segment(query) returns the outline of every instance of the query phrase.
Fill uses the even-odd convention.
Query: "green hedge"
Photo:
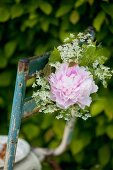
[[[61,43],[68,32],[77,32],[82,31],[89,26],[93,26],[96,31],[96,39],[103,44],[105,51],[110,57],[109,61],[106,63],[113,68],[113,46],[112,48],[113,40],[113,3],[108,0],[102,0],[98,1],[90,0],[63,0],[59,1],[51,0],[24,0],[26,1],[18,0],[1,0],[0,3],[0,134],[7,134],[8,130],[9,115],[11,111],[11,107],[13,95],[16,73],[17,63],[20,58],[36,55],[40,55],[45,52],[50,50],[55,46]],[[94,170],[107,170],[113,169],[113,160],[112,156],[113,148],[113,90],[113,86],[112,79],[109,83],[109,85],[107,89],[100,88],[99,96],[97,96],[97,101],[91,106],[91,112],[93,117],[86,121],[78,119],[76,124],[72,142],[67,152],[60,157],[56,158],[62,169],[69,170],[79,170],[83,169]],[[23,121],[20,136],[25,138],[27,140],[34,146],[56,147],[61,138],[65,122],[56,120],[53,121],[53,117],[49,115],[36,115],[29,119]],[[50,169],[50,167],[44,164],[45,170]],[[28,86],[28,93],[30,89]],[[28,84],[29,87],[30,82]]]

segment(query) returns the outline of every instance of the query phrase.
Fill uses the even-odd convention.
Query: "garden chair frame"
[[[12,107],[11,117],[10,122],[10,126],[9,130],[7,146],[5,159],[4,170],[13,170],[15,159],[16,150],[18,139],[21,123],[22,118],[27,117],[33,114],[38,112],[38,109],[34,100],[32,97],[25,98],[26,86],[26,84],[27,80],[33,77],[35,77],[37,71],[38,71],[44,68],[45,65],[47,64],[48,60],[50,54],[48,52],[40,57],[34,57],[22,59],[19,60],[18,65],[16,81],[14,95]],[[50,149],[38,148],[34,149],[35,154],[36,153],[40,160],[42,160],[47,156],[52,155],[57,156],[55,155],[60,155],[67,147],[71,140],[72,132],[73,132],[75,119],[73,118],[68,122],[67,122],[65,127],[63,137],[60,145],[55,149],[54,150]]]

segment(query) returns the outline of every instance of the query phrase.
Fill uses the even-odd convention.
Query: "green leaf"
[[[12,80],[12,73],[7,71],[6,71],[0,74],[0,87],[6,87],[10,85]]]
[[[103,111],[104,111],[106,115],[107,115],[109,119],[112,119],[113,117],[113,108],[112,110],[113,102],[113,97],[109,95],[105,97],[101,97],[98,101],[93,104],[92,103],[91,109],[91,113],[94,117],[95,116],[99,114]]]
[[[4,53],[1,49],[0,52],[0,68],[5,68],[7,65],[8,61],[6,57],[5,58]]]
[[[79,13],[75,10],[73,10],[70,15],[70,21],[72,24],[76,24],[79,20],[80,18]]]
[[[110,3],[104,3],[100,5],[102,6],[101,7],[103,8],[104,12],[111,16],[113,19],[113,3],[108,4]]]
[[[81,139],[77,139],[73,141],[72,142],[70,148],[73,154],[78,154],[81,150],[82,152],[82,150],[84,146],[83,141]]]
[[[101,136],[105,134],[106,129],[105,125],[97,125],[96,128],[96,136]]]
[[[25,30],[27,27],[32,28],[37,24],[38,20],[37,18],[35,18],[31,19],[25,20],[21,26],[21,31],[25,31]]]
[[[94,102],[91,106],[91,107],[90,111],[92,116],[96,116],[101,113],[104,109],[104,100],[98,100],[100,101]]]
[[[39,3],[40,4],[38,0],[30,0],[32,1],[28,1],[25,5],[27,6],[25,6],[26,12],[31,13],[35,11],[37,11],[35,10],[39,7]]]
[[[82,5],[87,1],[85,0],[77,0],[75,3],[75,7],[77,8]]]
[[[49,129],[44,135],[44,139],[47,143],[48,142],[54,137],[54,134],[53,129]]]
[[[110,24],[109,27],[109,29],[113,35],[113,24]]]
[[[94,28],[98,31],[100,31],[100,29],[105,19],[105,13],[102,11],[98,13],[93,22],[93,24]]]
[[[28,87],[32,86],[32,85],[35,80],[35,78],[31,78],[29,79],[28,79],[26,83],[26,87]]]
[[[13,19],[19,17],[24,13],[24,9],[22,5],[18,4],[16,4],[12,6],[11,11],[11,18]]]
[[[113,118],[113,106],[112,108],[113,104],[113,97],[111,96],[107,96],[106,99],[106,101],[104,105],[105,109],[104,107],[105,114],[109,117],[108,118],[112,120]]]
[[[20,0],[15,0],[16,3],[20,3],[22,1]]]
[[[6,58],[10,58],[13,54],[16,48],[17,44],[18,43],[14,40],[12,40],[8,42],[5,44],[4,51],[4,53],[6,57]]]
[[[55,121],[53,126],[53,130],[55,134],[56,138],[61,140],[62,138],[63,133],[65,125],[65,122],[63,121],[60,122],[60,128],[58,128],[59,126],[59,121],[57,121],[59,120]]]
[[[75,137],[72,141],[71,144],[70,148],[71,146],[71,150],[73,154],[77,154],[82,151],[84,147],[85,147],[89,144],[91,140],[91,135],[87,132],[85,132],[80,134],[76,136]]]
[[[43,52],[46,52],[47,48],[47,47],[48,46],[41,44],[39,45],[35,48],[34,55],[39,56],[45,53]]]
[[[77,163],[81,164],[83,160],[85,155],[84,156],[84,152],[80,152],[77,154],[76,155],[75,159]]]
[[[10,17],[9,9],[7,7],[3,6],[4,7],[0,6],[0,22],[6,22]]]
[[[41,22],[41,27],[44,32],[47,32],[49,28],[49,21],[46,19],[45,21]]]
[[[82,56],[83,55],[81,62],[81,65],[86,65],[84,66],[92,64],[94,62],[96,58],[95,54],[96,48],[96,46],[95,45],[91,46],[93,45],[89,46],[83,45],[84,49]]]
[[[110,50],[104,47],[101,48],[100,47],[96,49],[95,55],[97,59],[99,58],[99,60],[101,64],[104,64],[106,60],[108,60],[110,56],[111,53]],[[103,56],[103,57],[100,56]],[[100,57],[101,57],[101,58]],[[104,58],[103,57],[104,57]]]
[[[70,5],[63,5],[57,10],[56,15],[56,17],[60,17],[66,14],[71,10],[72,6]]]
[[[106,132],[110,139],[113,139],[113,125],[109,125],[106,130]]]
[[[1,96],[0,99],[0,107],[3,107],[5,104],[5,102],[3,98]]]
[[[94,2],[94,0],[87,0],[90,5],[92,6]]]
[[[0,54],[0,68],[5,68],[6,67],[8,62],[6,58],[2,55],[2,57]]]
[[[54,63],[58,61],[60,62],[61,61],[61,57],[59,52],[56,47],[55,49],[54,47],[54,49],[49,58],[49,63]]]
[[[25,124],[22,130],[23,130],[23,131],[28,138],[30,140],[38,136],[39,132],[39,130],[37,126],[33,124]]]
[[[43,70],[43,73],[45,77],[48,77],[51,73],[51,66],[48,64],[46,64]]]
[[[61,28],[59,35],[60,40],[63,42],[64,42],[64,39],[69,36],[69,32],[66,32],[64,28],[64,30],[62,29]]]
[[[108,163],[110,160],[110,149],[108,145],[107,144],[103,145],[100,149],[99,147],[98,153],[98,156],[100,164],[103,166],[105,166],[107,163],[108,165]]]
[[[47,114],[43,116],[43,123],[41,124],[41,128],[42,130],[47,129],[49,128],[47,127],[50,127],[52,123],[54,118],[49,114]]]
[[[48,2],[44,1],[40,1],[39,6],[40,9],[47,15],[51,14],[52,10],[52,7]]]

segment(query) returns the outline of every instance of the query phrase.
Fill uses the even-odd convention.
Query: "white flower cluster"
[[[92,43],[92,38],[91,34],[88,33],[86,34],[80,32],[77,36],[77,37],[80,41],[81,42],[85,42],[87,39],[87,43],[90,44]]]
[[[50,87],[47,80],[46,79],[46,78],[40,76],[39,72],[37,72],[36,81],[37,82],[33,83],[32,87],[35,88],[39,88],[35,91],[34,91],[32,96],[35,100],[37,105],[39,108],[39,112],[48,113],[52,113],[58,110],[58,109],[55,104],[54,104],[50,98]]]
[[[97,60],[93,63],[94,73],[98,80],[99,79],[101,81],[104,87],[107,87],[107,80],[111,78],[113,73],[113,69],[112,72],[109,67],[105,66],[102,64],[100,64]]]
[[[92,40],[91,34],[87,33],[86,34],[82,33],[77,34],[79,35],[72,34],[68,35],[70,36],[64,39],[64,45],[58,46],[57,49],[54,54],[52,57],[56,57],[56,52],[57,51],[59,55],[60,52],[60,57],[54,62],[49,63],[50,69],[50,74],[51,74],[53,70],[58,70],[60,67],[62,63],[78,63],[78,65],[83,66],[92,73],[92,77],[101,81],[104,87],[108,86],[107,85],[107,80],[111,78],[113,71],[111,71],[109,67],[103,65],[105,60],[103,55],[98,57],[95,52],[94,54],[92,51],[98,49],[97,45]],[[82,109],[76,104],[72,105],[66,109],[63,109],[57,106],[55,102],[51,100],[50,91],[50,85],[46,76],[41,72],[37,72],[36,75],[36,80],[34,84],[32,86],[34,89],[33,96],[31,96],[35,99],[38,109],[39,107],[39,112],[46,113],[50,113],[50,114],[54,113],[58,116],[55,117],[58,119],[64,118],[67,122],[72,117],[80,117],[85,120],[91,116],[88,110],[84,109]],[[62,61],[58,60],[60,58]]]
[[[59,119],[63,118],[64,120],[69,121],[71,117],[80,117],[85,120],[89,117],[90,117],[90,115],[87,110],[86,112],[85,109],[83,114],[83,111],[81,111],[80,107],[76,105],[74,105],[69,108],[65,110],[63,110],[56,106],[56,105],[50,98],[50,87],[47,80],[45,79],[47,78],[42,77],[38,71],[36,75],[36,80],[33,84],[32,87],[37,90],[35,91],[34,91],[32,96],[35,100],[36,103],[39,108],[39,112],[46,113],[44,114],[49,113],[51,114],[56,112],[57,114],[56,118]]]
[[[58,69],[60,67],[61,63],[59,62],[55,62],[57,63],[51,63],[49,64],[50,66],[56,68],[54,69]]]
[[[67,121],[69,121],[71,117],[78,117],[84,119],[82,120],[87,120],[90,116],[91,118],[91,115],[88,110],[84,110],[84,111],[80,109],[80,107],[76,105],[71,106],[69,109],[67,109],[65,114],[65,110],[64,112],[63,110],[59,112],[61,113],[55,117],[58,119],[62,119],[62,118]],[[69,114],[70,113],[72,114]]]
[[[76,38],[74,34],[69,34],[71,35],[64,40],[65,44],[57,47],[57,48],[60,53],[61,58],[63,61],[64,62],[68,62],[68,63],[72,62],[79,63],[79,61],[80,61],[82,57],[82,53],[84,49],[81,47],[81,43],[84,43],[86,40],[88,45],[94,45],[92,44],[91,35],[89,33],[85,34],[81,33],[79,33]],[[71,40],[71,44],[70,42]]]
[[[82,49],[80,48],[78,40],[76,40],[76,39],[71,42],[73,43],[68,43],[64,45],[57,47],[58,51],[59,50],[61,57],[61,59],[65,62],[74,62],[78,63],[79,59],[80,57],[81,59],[81,55]]]

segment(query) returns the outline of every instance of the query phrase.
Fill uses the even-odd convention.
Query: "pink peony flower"
[[[61,64],[60,68],[56,70],[56,72],[51,74],[49,78],[49,81],[51,89],[50,92],[51,100],[56,102],[57,106],[63,109],[67,109],[70,106],[74,104],[78,104],[83,110],[85,107],[86,106],[90,106],[90,105],[92,101],[90,94],[97,92],[98,88],[97,84],[96,86],[90,72],[86,70],[86,68],[82,66],[75,65],[71,67],[69,67],[67,63],[63,63],[65,64]]]

